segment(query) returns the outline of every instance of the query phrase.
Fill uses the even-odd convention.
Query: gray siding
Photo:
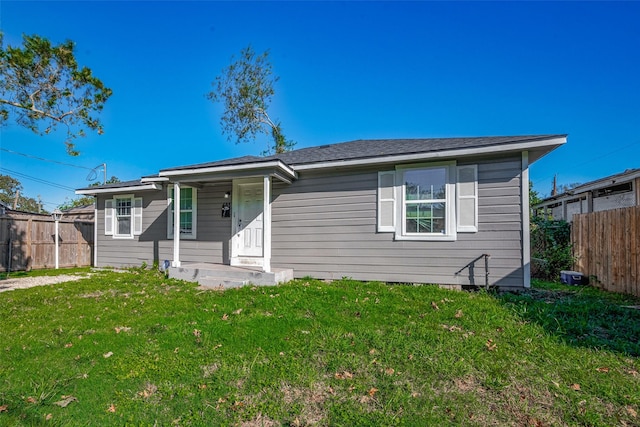
[[[457,233],[457,240],[452,242],[422,241],[395,241],[393,233],[378,233],[376,225],[377,197],[377,169],[347,172],[301,173],[299,180],[290,185],[274,183],[272,212],[273,226],[272,266],[293,268],[296,277],[309,276],[326,279],[334,279],[346,276],[361,280],[377,280],[394,282],[433,283],[459,285],[484,284],[484,262],[479,260],[470,271],[465,266],[484,253],[490,254],[490,282],[503,286],[523,286],[521,199],[520,186],[521,162],[518,157],[499,160],[468,162],[478,164],[479,229],[478,233]],[[454,272],[463,269],[458,276]]]
[[[144,262],[150,265],[156,261],[171,260],[173,256],[173,240],[167,238],[167,193],[165,189],[157,191],[147,191],[133,194],[137,197],[143,197],[143,233],[131,239],[117,239],[104,234],[104,200],[114,196],[98,196],[98,216],[96,223],[98,238],[98,259],[97,266],[111,266],[115,267],[138,266]],[[221,218],[221,204],[230,200],[224,198],[224,193],[231,190],[231,185],[227,185],[206,186],[198,189],[197,202],[197,240],[181,239],[181,262],[228,263],[229,245],[231,225],[230,218]],[[124,195],[132,192],[123,192]]]

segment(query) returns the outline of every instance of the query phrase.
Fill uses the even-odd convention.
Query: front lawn
[[[102,272],[75,282],[0,293],[0,425],[215,425],[270,426],[439,425],[639,425],[640,380],[637,344],[630,341],[638,331],[597,333],[597,340],[581,338],[583,329],[571,329],[559,312],[547,312],[537,305],[562,306],[560,298],[548,304],[537,297],[448,291],[434,286],[399,286],[342,280],[331,283],[302,279],[276,287],[249,287],[221,292],[199,290],[195,284],[170,280],[152,271],[134,270],[128,273]],[[596,317],[612,318],[608,312],[619,304],[602,305]],[[639,311],[628,309],[628,324],[640,323]],[[584,330],[601,324],[589,317]]]

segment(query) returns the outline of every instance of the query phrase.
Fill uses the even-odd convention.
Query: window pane
[[[446,198],[446,168],[431,168],[433,169],[413,170],[404,172],[405,184],[405,196],[406,200],[440,200]]]
[[[408,203],[406,206],[406,233],[445,233],[445,219],[446,205],[443,201],[438,203]]]
[[[191,234],[193,225],[192,218],[192,212],[181,212],[180,215],[180,233],[183,234]]]
[[[182,188],[181,191],[180,198],[181,196],[180,205],[180,209],[183,210],[191,210],[193,201],[192,198],[192,188]]]
[[[131,233],[131,218],[129,217],[118,217],[117,222],[117,228],[118,226],[117,234],[120,235],[130,235]]]
[[[130,216],[131,214],[131,199],[117,199],[116,204],[117,215],[120,216]]]

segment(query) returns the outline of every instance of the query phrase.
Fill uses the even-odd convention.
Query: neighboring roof
[[[38,213],[25,211],[17,210],[13,210],[12,208],[3,206],[4,211],[5,210],[4,214],[7,215],[12,216],[16,215],[21,216],[31,216],[46,217],[50,217],[50,214],[46,213]]]
[[[485,148],[500,149],[508,149],[523,144],[537,145],[546,141],[559,139],[564,140],[555,145],[562,145],[567,135],[538,135],[516,136],[446,138],[402,139],[387,139],[359,140],[300,149],[265,157],[246,156],[219,161],[176,167],[161,170],[161,174],[168,171],[189,170],[204,168],[208,169],[217,167],[261,163],[279,160],[294,168],[322,163],[372,159],[405,155],[433,153],[462,150],[477,150]]]
[[[161,187],[154,183],[146,183],[139,179],[140,180],[122,181],[124,182],[113,183],[96,186],[82,188],[75,191],[76,194],[93,195],[100,193],[112,193],[119,192],[123,189],[130,191],[155,190],[159,190]]]
[[[94,214],[94,209],[95,209],[93,204],[88,205],[80,206],[73,207],[62,212],[66,215],[73,214],[84,214],[88,213],[90,214]]]
[[[640,168],[636,168],[632,169],[628,169],[623,172],[594,180],[580,185],[560,194],[548,197],[544,199],[538,204],[535,206],[541,206],[548,203],[565,198],[574,198],[579,194],[611,186],[612,185],[625,183],[640,177]]]

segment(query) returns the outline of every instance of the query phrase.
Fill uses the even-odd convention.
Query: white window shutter
[[[396,206],[395,171],[384,171],[378,173],[378,209],[377,228],[378,232],[395,232],[396,226]]]
[[[106,199],[105,202],[104,217],[105,221],[104,225],[105,231],[105,235],[113,235],[114,221],[114,208],[113,210],[114,200],[112,199]]]
[[[133,201],[133,235],[140,235],[142,232],[142,210],[143,205],[142,202],[142,198],[134,198]]]
[[[457,167],[456,180],[456,219],[458,232],[478,232],[478,178],[477,165],[464,165]]]

